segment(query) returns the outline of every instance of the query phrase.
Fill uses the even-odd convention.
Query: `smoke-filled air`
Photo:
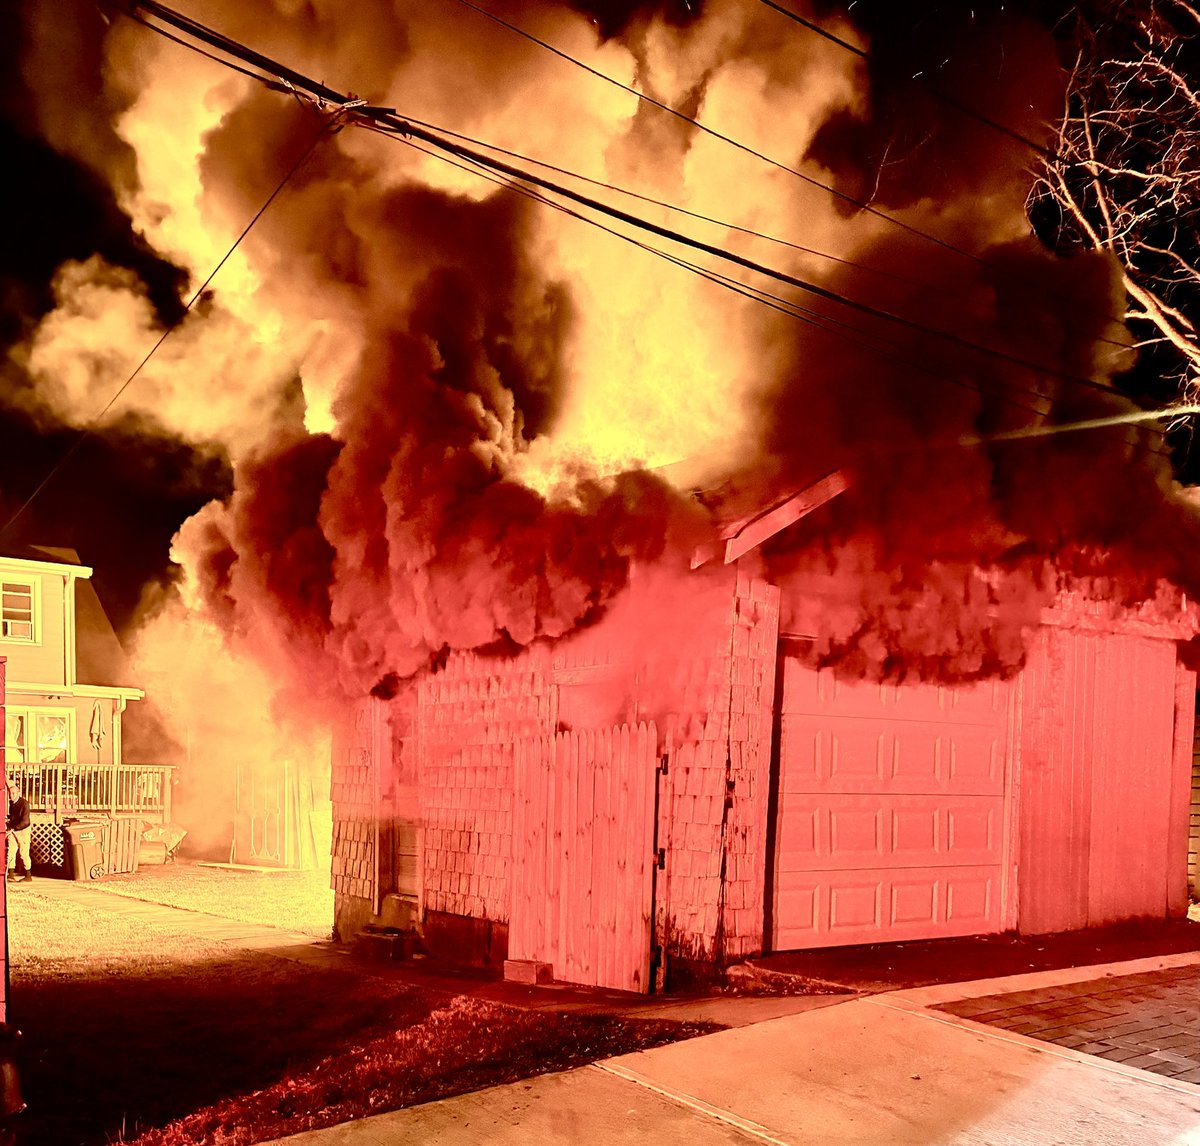
[[[168,326],[171,334],[103,418],[138,416],[164,433],[226,452],[234,489],[185,522],[175,541],[182,602],[149,616],[144,646],[163,658],[163,635],[203,621],[279,684],[284,706],[362,695],[390,676],[409,677],[455,650],[517,648],[585,626],[617,601],[636,563],[685,576],[694,551],[722,525],[841,470],[849,489],[769,542],[757,556],[774,581],[808,588],[781,624],[816,662],[883,678],[913,673],[955,681],[1016,670],[1041,609],[1071,579],[1106,578],[1126,603],[1153,599],[1163,577],[1188,590],[1194,525],[1152,425],[1012,439],[1009,432],[1132,412],[1111,383],[1133,361],[1119,270],[1104,254],[1053,255],[1040,245],[1025,214],[1033,144],[1051,139],[1065,81],[1048,31],[1010,7],[955,19],[925,45],[951,103],[750,0],[622,3],[509,0],[479,5],[520,32],[461,2],[180,0],[186,15],[312,78],[510,163],[778,274],[772,276],[587,209],[506,178],[229,69],[115,12],[106,28],[83,10],[74,52],[49,33],[64,14],[30,5],[23,61],[42,133],[108,184],[149,248],[186,273],[185,303],[256,220],[186,314],[168,317],[138,273],[95,256],[58,267],[52,306],[14,352],[28,380],[18,399],[30,413],[88,425]],[[835,5],[793,5],[852,46],[869,45],[872,20]],[[1007,135],[953,105],[983,109]]]

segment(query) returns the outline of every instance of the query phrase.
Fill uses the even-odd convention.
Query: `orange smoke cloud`
[[[869,673],[971,676],[1015,667],[1036,611],[1064,576],[1105,575],[1128,600],[1152,595],[1161,576],[1187,584],[1195,528],[1143,430],[965,447],[958,443],[1038,420],[1063,421],[1130,407],[1106,387],[1126,363],[1118,275],[1102,257],[1058,260],[1035,247],[1023,212],[1028,151],[881,73],[880,66],[805,33],[764,6],[716,0],[686,10],[629,2],[505,3],[495,10],[600,71],[701,119],[742,147],[662,113],[462,7],[211,2],[188,13],[345,91],[719,220],[705,223],[639,200],[635,210],[894,316],[894,323],[755,278],[779,297],[757,302],[391,140],[348,127],[322,141],[248,237],[209,301],[168,338],[163,363],[128,400],[179,432],[225,440],[237,458],[236,492],[183,527],[178,549],[205,614],[254,643],[269,664],[355,692],[437,661],[446,650],[524,644],[583,625],[622,593],[632,561],[672,560],[707,526],[698,502],[642,468],[700,454],[729,458],[727,478],[759,506],[837,467],[854,474],[852,492],[774,539],[761,557],[771,576],[806,586],[812,602],[786,623],[812,640],[813,658]],[[200,279],[318,133],[313,111],[119,23],[107,44],[114,146],[87,160],[125,181],[121,200],[146,238]],[[78,266],[60,274],[60,303],[28,343],[39,402],[80,411],[155,326],[136,283]],[[1046,32],[1008,15],[963,37],[953,70],[972,100],[1036,139],[1055,114],[1061,81]],[[985,71],[970,65],[998,48],[1019,65]]]

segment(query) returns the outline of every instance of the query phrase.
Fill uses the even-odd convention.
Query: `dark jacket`
[[[11,831],[21,830],[30,827],[31,822],[28,801],[24,796],[19,796],[16,800],[12,800],[9,804],[7,819],[7,829]]]

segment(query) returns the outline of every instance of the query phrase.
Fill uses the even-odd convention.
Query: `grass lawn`
[[[266,871],[235,870],[178,861],[172,864],[140,867],[137,873],[110,876],[93,886],[99,891],[221,916],[235,921],[269,925],[326,939],[332,934],[333,896],[327,872]]]
[[[525,1011],[365,975],[356,966],[310,967],[263,952],[247,952],[104,911],[107,894],[96,893],[82,904],[39,896],[37,882],[10,887],[11,1017],[24,1033],[20,1073],[29,1110],[21,1117],[21,1146],[98,1146],[121,1142],[150,1146],[252,1143],[673,1040],[710,1029],[699,1025],[622,1019],[614,1016]]]

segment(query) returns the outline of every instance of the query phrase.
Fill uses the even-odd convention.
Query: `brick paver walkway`
[[[1200,1084],[1200,966],[1191,966],[1000,995],[995,995],[943,1004],[939,1009],[959,1016],[1182,1081]]]

